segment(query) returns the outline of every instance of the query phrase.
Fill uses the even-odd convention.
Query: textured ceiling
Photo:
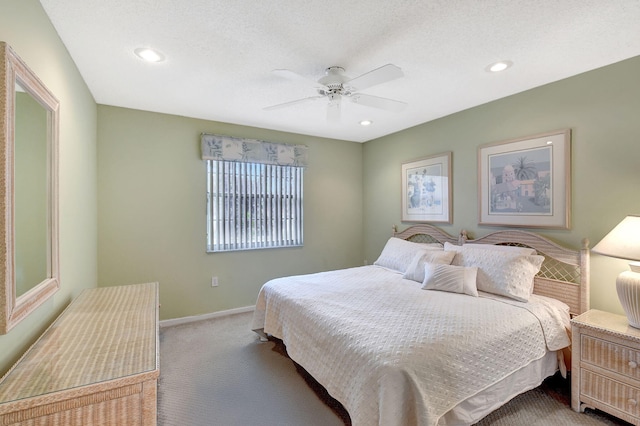
[[[97,103],[345,140],[364,142],[462,110],[640,54],[640,0],[400,0],[272,0],[266,1],[224,0],[40,0],[79,69]],[[353,78],[390,62],[403,69],[404,77],[366,89],[363,93],[403,101],[409,105],[401,112],[390,112],[343,101],[340,123],[326,122],[326,99],[299,104],[289,108],[265,111],[263,107],[317,95],[315,88],[303,81],[286,79],[271,72],[275,69],[288,69],[316,81],[329,66],[341,66]],[[137,47],[154,47],[167,57],[162,63],[144,63],[132,53]],[[506,59],[515,63],[510,69],[493,75],[484,69],[491,63]],[[374,121],[370,127],[358,125],[363,118]]]

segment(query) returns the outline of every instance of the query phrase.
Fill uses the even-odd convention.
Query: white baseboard
[[[162,320],[158,323],[161,328],[166,327],[184,324],[205,320],[220,317],[236,314],[243,313],[251,312],[255,310],[255,305],[249,306],[221,311],[199,315],[172,319]]]

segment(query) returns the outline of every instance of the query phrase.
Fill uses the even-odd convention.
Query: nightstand
[[[586,408],[599,409],[635,425],[640,426],[640,330],[629,326],[626,316],[595,310],[590,310],[572,319],[572,359],[571,406],[576,411],[582,411]]]

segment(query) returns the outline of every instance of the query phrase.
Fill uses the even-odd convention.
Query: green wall
[[[479,145],[568,128],[572,129],[572,228],[568,230],[534,230],[560,243],[578,249],[582,238],[589,238],[592,247],[627,214],[640,214],[640,197],[636,197],[640,182],[640,121],[638,117],[640,110],[640,56],[628,60],[441,118],[364,144],[364,236],[365,258],[374,259],[381,250],[394,223],[403,229],[411,224],[400,221],[401,164],[407,161],[448,151],[453,151],[453,224],[442,227],[455,236],[462,229],[468,229],[472,237],[482,236],[501,228],[478,226],[477,169],[477,150]],[[593,254],[591,268],[591,307],[622,313],[615,290],[615,279],[618,273],[629,268],[623,261]]]
[[[154,281],[160,282],[161,319],[177,318],[254,305],[260,286],[270,278],[362,265],[362,232],[362,144],[311,137],[215,122],[100,105],[98,111],[98,190],[99,231],[98,266],[100,287]],[[206,166],[200,155],[200,136],[204,132],[308,146],[309,165],[304,173],[304,247],[245,251],[225,253],[205,253],[206,223],[205,214],[206,192]],[[211,276],[218,276],[220,286],[211,288]]]
[[[364,144],[352,143],[107,106],[97,106],[38,0],[3,0],[0,4],[0,40],[10,43],[60,100],[60,227],[61,291],[8,334],[0,337],[0,373],[4,372],[40,334],[71,299],[85,288],[159,280],[163,320],[253,305],[260,286],[270,278],[354,266],[375,260],[390,234],[392,225],[409,226],[400,222],[400,163],[430,155],[453,150],[454,223],[443,227],[454,235],[463,228],[480,237],[498,228],[477,226],[477,146],[484,144],[570,127],[573,133],[572,168],[572,229],[539,231],[555,241],[577,248],[583,236],[595,243],[628,213],[640,213],[640,199],[633,196],[640,183],[637,165],[640,158],[640,84],[640,58],[635,58],[435,120]],[[205,252],[205,166],[199,155],[199,135],[203,132],[308,145],[310,163],[305,173],[305,247],[299,248],[210,254]],[[625,262],[594,255],[592,259],[592,307],[621,313],[614,288],[615,275],[626,268]],[[213,275],[219,278],[220,287],[212,288],[209,284]]]
[[[61,289],[50,299],[8,333],[0,336],[0,374],[4,373],[22,354],[71,300],[79,294],[82,289],[97,286],[97,172],[96,151],[97,107],[92,96],[38,0],[1,0],[0,5],[0,40],[7,42],[38,76],[60,101],[60,120],[59,159],[60,165],[59,186],[60,263]]]

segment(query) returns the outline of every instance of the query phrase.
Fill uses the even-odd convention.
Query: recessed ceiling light
[[[160,62],[165,59],[164,55],[158,51],[150,48],[137,48],[134,52],[138,57],[146,61],[151,62]]]
[[[362,120],[361,122],[360,120],[360,125],[363,126],[368,126],[372,124],[372,121],[370,120]]]
[[[490,72],[498,72],[503,71],[509,68],[513,65],[513,62],[507,60],[503,60],[492,64],[486,67],[485,69]]]

